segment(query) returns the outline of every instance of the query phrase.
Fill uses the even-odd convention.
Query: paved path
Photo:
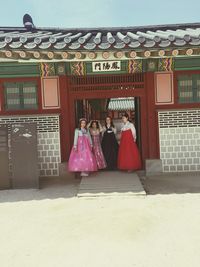
[[[200,267],[200,257],[200,187],[199,176],[194,177],[181,175],[177,176],[165,176],[144,178],[151,192],[156,192],[147,196],[126,197],[127,193],[123,193],[123,197],[77,197],[80,180],[74,178],[73,174],[67,177],[41,179],[41,190],[8,190],[0,191],[0,267],[106,267]],[[116,188],[118,178],[122,182],[125,173],[114,173],[111,180],[112,172],[101,178],[111,182],[113,192],[113,180]],[[134,173],[127,175],[136,182]],[[89,177],[94,180],[99,177]],[[124,177],[123,182],[128,181]],[[194,186],[198,187],[194,192]],[[125,187],[120,186],[120,190]]]
[[[96,173],[92,174],[88,177],[83,177],[80,184],[78,192],[78,197],[89,197],[110,196],[145,196],[146,194],[138,176],[136,173],[131,173],[115,171],[103,171]]]

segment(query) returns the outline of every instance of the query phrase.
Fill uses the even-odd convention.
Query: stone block
[[[190,165],[190,170],[192,171],[196,171],[197,168],[195,167],[198,165]]]
[[[169,166],[164,166],[164,172],[169,172]]]
[[[174,163],[175,165],[179,164],[179,159],[175,158],[177,159],[174,159]]]
[[[189,165],[184,165],[184,171],[189,171]]]
[[[171,165],[170,168],[170,172],[176,172],[177,168],[176,170],[176,165]]]
[[[168,152],[173,152],[174,151],[173,147],[169,146],[171,147],[168,147],[167,151],[168,149]]]
[[[199,164],[200,161],[199,158],[194,158],[193,161],[194,164]]]
[[[178,165],[177,167],[177,171],[183,171],[183,166],[182,165]]]

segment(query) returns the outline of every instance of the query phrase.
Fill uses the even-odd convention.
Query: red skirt
[[[137,145],[134,141],[131,129],[130,130],[122,131],[121,139],[120,144],[118,156],[118,168],[122,170],[136,170],[141,169],[141,160],[139,151]]]

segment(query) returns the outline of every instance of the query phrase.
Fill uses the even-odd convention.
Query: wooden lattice
[[[144,88],[144,77],[143,73],[134,73],[136,74],[116,75],[102,75],[96,76],[92,75],[88,76],[69,76],[70,91],[92,91],[97,90],[95,91],[106,90],[126,90],[140,88]]]

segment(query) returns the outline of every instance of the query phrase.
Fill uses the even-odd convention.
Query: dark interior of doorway
[[[118,132],[117,136],[120,136],[120,129],[122,125],[122,119],[121,121],[122,114],[126,112],[129,114],[131,122],[133,122],[135,126],[137,134],[137,144],[141,152],[141,122],[140,101],[140,97],[128,97],[124,98],[113,98],[107,99],[109,98],[99,99],[83,99],[75,101],[75,122],[77,126],[79,119],[84,117],[89,121],[94,119],[100,121],[103,126],[106,116],[111,116],[116,127]]]

